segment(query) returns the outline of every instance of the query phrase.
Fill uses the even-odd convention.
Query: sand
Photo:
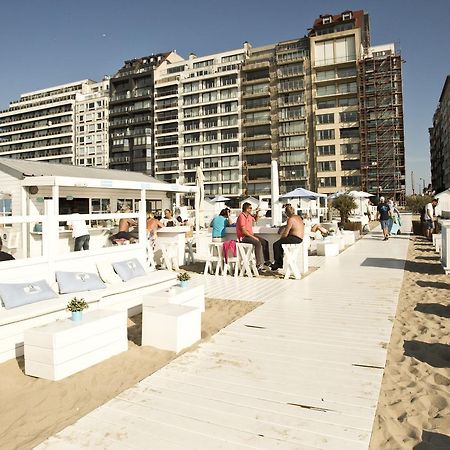
[[[129,343],[128,351],[60,381],[56,382],[25,376],[23,372],[23,358],[16,359],[0,364],[1,381],[0,386],[0,449],[29,449],[71,424],[86,414],[140,381],[168,363],[176,357],[175,353],[140,346],[141,324],[141,315],[129,319],[128,331]],[[205,312],[202,317],[202,341],[206,340],[230,323],[257,307],[258,303],[238,301],[226,301],[207,299]]]
[[[410,244],[403,283],[391,340],[388,349],[388,355],[370,447],[371,450],[401,450],[450,449],[450,275],[445,275],[432,245],[422,237],[414,236]]]

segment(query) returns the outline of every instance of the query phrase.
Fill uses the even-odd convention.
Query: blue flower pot
[[[81,321],[82,319],[82,311],[75,311],[71,313],[71,320],[74,321]]]
[[[180,287],[183,288],[187,288],[188,286],[188,281],[180,281]]]

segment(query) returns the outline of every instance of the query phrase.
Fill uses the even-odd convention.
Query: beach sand
[[[371,442],[370,450],[425,450],[450,449],[450,275],[445,275],[432,244],[420,236],[413,236],[410,243],[404,278],[392,334],[388,350],[388,354]]]
[[[90,368],[57,382],[29,377],[23,374],[24,367],[23,358],[16,359],[0,364],[1,381],[0,386],[0,449],[29,449],[71,424],[92,410],[103,404],[167,364],[176,357],[175,353],[140,346],[141,326],[141,314],[130,319],[128,326],[129,347],[127,352],[120,354]],[[206,299],[206,311],[202,315],[202,341],[209,338],[225,326],[259,306],[259,303]]]

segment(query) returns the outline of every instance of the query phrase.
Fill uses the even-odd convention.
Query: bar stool
[[[303,250],[302,244],[282,244],[284,255],[283,264],[283,268],[285,272],[284,279],[289,279],[292,273],[296,279],[301,279],[301,271],[298,264],[301,257],[302,257],[301,253]]]
[[[212,242],[214,243],[209,243],[208,248],[208,255],[206,261],[204,272],[205,275],[209,273],[209,272],[213,273],[214,265],[215,263],[215,269],[214,273],[216,276],[220,274],[221,271],[223,275],[223,244],[220,242]]]
[[[236,255],[235,257],[232,253],[231,255],[229,249],[227,255],[224,254],[224,264],[223,268],[222,275],[225,276],[229,273],[235,275],[233,276],[237,277],[239,273],[239,256],[238,258],[237,247],[236,249]]]
[[[236,245],[238,258],[239,270],[239,275],[243,277],[246,273],[248,277],[259,276],[256,264],[256,259],[254,251],[254,247],[252,244],[244,243],[238,243]]]
[[[170,271],[175,270],[179,271],[178,258],[178,245],[175,241],[170,243],[166,242],[160,244],[162,255],[162,261],[165,268]]]
[[[194,243],[194,239],[192,238],[186,238],[185,245],[184,264],[186,265],[195,263],[193,248]]]

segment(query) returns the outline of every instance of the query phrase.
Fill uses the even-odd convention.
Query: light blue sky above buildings
[[[421,178],[429,182],[429,147],[428,132],[445,78],[450,72],[450,0],[364,0],[360,1],[314,0],[176,0],[156,2],[145,0],[81,0],[70,2],[66,0],[20,0],[3,4],[0,16],[1,67],[0,76],[0,109],[4,109],[22,93],[86,78],[98,80],[120,68],[124,60],[173,49],[186,58],[191,51],[200,56],[241,47],[245,40],[257,46],[305,35],[316,17],[325,13],[338,13],[348,9],[363,9],[370,14],[372,45],[394,42],[405,60],[403,69],[407,166],[407,186],[410,191],[410,173],[414,170],[416,190]]]

